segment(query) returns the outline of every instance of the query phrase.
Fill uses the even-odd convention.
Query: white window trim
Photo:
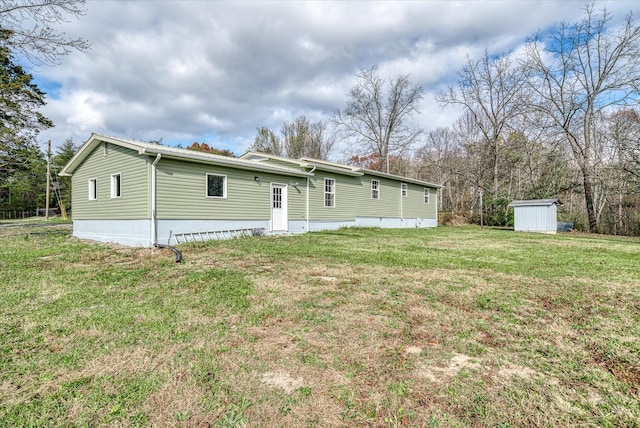
[[[206,173],[205,176],[205,197],[209,199],[226,199],[227,197],[227,175],[223,174],[210,173]],[[214,176],[223,177],[224,179],[223,192],[223,196],[209,196],[208,193],[208,177],[210,176]]]
[[[323,202],[324,208],[335,208],[336,206],[336,180],[335,178],[325,177],[323,181],[324,185],[324,200]],[[333,182],[332,189],[333,187],[333,192],[327,192],[326,189],[326,181],[328,180],[332,180]],[[326,195],[329,194],[329,193],[333,195],[332,201],[333,205],[330,206],[326,205],[326,200],[327,202]]]
[[[92,179],[88,179],[88,200],[97,200],[98,198],[98,182],[97,178],[90,178]]]
[[[374,200],[380,200],[380,181],[378,180],[372,179],[371,182],[371,199]],[[373,183],[376,182],[376,187],[374,190],[374,187]],[[374,191],[376,192],[376,197],[374,197]]]
[[[111,174],[111,198],[114,199],[118,199],[122,197],[122,174],[120,173],[114,173],[116,174]],[[120,177],[119,182],[119,195],[116,195],[115,177],[117,176],[118,176]]]
[[[407,183],[401,183],[401,196],[403,197],[407,197],[408,195],[408,187]]]
[[[430,202],[430,189],[426,188],[424,190],[424,204],[429,204]]]

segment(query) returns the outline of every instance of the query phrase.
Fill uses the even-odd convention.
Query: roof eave
[[[352,176],[363,176],[364,173],[357,171],[349,170],[338,168],[323,164],[316,164],[312,163],[308,165],[315,170],[318,170],[332,172],[343,175]]]
[[[137,152],[142,155],[150,155],[161,154],[163,158],[180,159],[188,159],[195,162],[206,164],[211,164],[229,166],[238,169],[275,173],[282,175],[300,177],[312,177],[314,174],[303,171],[295,170],[289,170],[268,165],[254,164],[244,164],[233,158],[226,159],[221,157],[217,158],[207,158],[202,156],[200,152],[186,153],[177,153],[167,150],[163,150],[163,145],[156,148],[142,147]]]
[[[423,186],[437,188],[439,189],[445,187],[439,184],[428,182],[421,180],[401,176],[393,174],[389,174],[379,171],[378,171],[363,168],[360,170],[367,174],[381,177],[393,179],[398,181],[402,181],[414,184],[422,185]]]

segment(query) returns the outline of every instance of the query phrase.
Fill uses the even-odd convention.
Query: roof
[[[507,205],[511,207],[530,206],[545,206],[558,205],[562,205],[562,202],[557,199],[539,199],[537,200],[516,200]]]
[[[434,188],[442,188],[442,185],[411,178],[381,172],[359,167],[340,164],[323,160],[308,158],[294,159],[257,152],[249,152],[237,158],[184,149],[117,137],[101,135],[93,133],[90,137],[60,172],[60,176],[71,176],[74,172],[93,151],[103,142],[127,148],[136,151],[141,155],[155,156],[159,155],[164,159],[179,159],[199,163],[226,166],[241,169],[277,173],[283,175],[302,177],[313,177],[316,170],[328,171],[349,176],[362,176],[366,174]],[[269,159],[277,160],[285,163],[289,163],[291,167],[281,166],[265,163]]]
[[[411,178],[382,172],[363,168],[360,168],[360,171],[367,174],[387,178],[394,179],[399,181],[421,185],[430,187],[439,188],[445,187],[442,185],[425,181]]]
[[[366,174],[392,179],[403,182],[411,183],[434,188],[441,188],[444,186],[426,181],[385,173],[356,166],[346,165],[333,162],[306,157],[299,158],[298,160],[270,154],[252,151],[246,153],[239,158],[244,159],[248,159],[256,161],[262,161],[270,159],[277,160],[284,162],[288,162],[298,167],[305,168],[310,168],[310,172],[317,170],[327,171],[350,176],[362,176]]]
[[[299,169],[287,168],[270,165],[254,161],[177,148],[139,141],[101,135],[93,133],[91,136],[61,171],[58,175],[65,176],[71,176],[77,167],[103,142],[105,142],[137,151],[141,155],[155,156],[159,155],[163,158],[188,160],[193,162],[234,167],[234,168],[276,173],[284,175],[303,177],[309,177],[314,175]]]

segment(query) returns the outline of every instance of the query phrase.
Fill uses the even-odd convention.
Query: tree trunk
[[[597,221],[593,198],[593,193],[590,180],[590,176],[589,172],[587,168],[583,167],[582,170],[584,191],[586,207],[588,217],[589,225],[589,231],[592,233],[599,233],[597,225]]]

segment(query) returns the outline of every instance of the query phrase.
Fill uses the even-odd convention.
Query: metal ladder
[[[234,239],[243,237],[264,236],[264,228],[247,228],[245,229],[236,229],[212,231],[177,233],[172,236],[176,244],[191,242],[202,242],[210,240],[219,240]]]

